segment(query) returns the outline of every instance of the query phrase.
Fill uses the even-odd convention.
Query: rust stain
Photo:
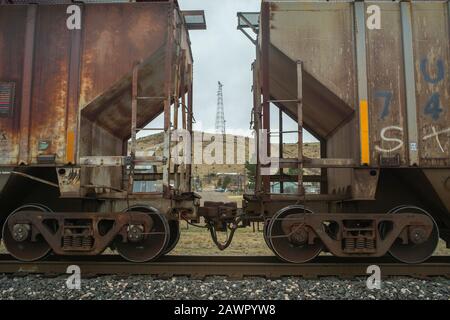
[[[154,13],[148,15],[144,15],[140,14],[134,21],[127,21],[131,25],[128,29],[127,36],[134,48],[142,52],[143,46],[148,40],[149,34],[156,34],[163,35],[167,27],[165,21],[162,21],[156,17]],[[140,57],[144,58],[145,56]],[[145,30],[145,32],[142,31]]]
[[[26,7],[18,6],[11,6],[0,10],[0,81],[15,82],[15,103],[13,106],[13,111],[12,116],[6,117],[0,117],[0,165],[13,165],[17,163],[19,151],[19,129],[21,97],[22,86],[21,82],[23,65],[24,51],[25,23],[27,11]]]
[[[53,72],[53,77],[45,77],[45,79],[41,79],[42,83],[38,88],[42,90],[42,96],[36,101],[35,99],[32,108],[32,123],[30,135],[30,148],[33,161],[39,154],[56,154],[58,160],[62,160],[64,153],[65,141],[66,135],[65,135],[67,103],[68,80],[68,62],[64,59],[54,64],[59,66],[54,74]],[[49,149],[40,151],[38,149],[39,140],[50,140],[51,142]],[[58,121],[53,120],[58,119]]]
[[[279,5],[275,3],[271,3],[270,5],[270,9],[271,11],[275,11],[279,9]]]
[[[167,19],[167,3],[149,5],[141,4],[132,5],[102,4],[101,9],[93,10],[91,6],[86,6],[84,40],[82,58],[81,87],[80,104],[82,108],[118,81],[125,75],[130,73],[134,62],[144,59],[152,55],[164,42]]]
[[[87,104],[87,97],[88,93],[92,91],[93,87],[93,78],[92,73],[89,68],[83,68],[83,72],[81,72],[81,79],[80,81],[81,85],[80,92],[79,105],[81,109]],[[93,58],[93,54],[91,53],[86,53],[83,57],[83,65],[88,65],[92,64]]]

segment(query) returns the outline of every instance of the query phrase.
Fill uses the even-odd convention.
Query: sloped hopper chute
[[[131,95],[132,69],[130,73],[94,99],[83,108],[81,112],[82,118],[104,129],[121,140],[125,140],[129,138],[131,134]],[[148,99],[138,100],[137,115],[137,127],[141,128],[154,119],[163,112],[164,106],[163,102],[164,92],[164,63],[166,48],[164,44],[151,56],[145,60],[139,65],[138,80],[138,96],[152,97]]]
[[[354,110],[335,94],[303,68],[303,119],[304,127],[313,134],[320,138],[325,138],[332,134],[338,128],[353,118],[354,114]],[[274,46],[270,44],[270,94],[273,101],[293,100],[297,99],[297,63],[290,58]],[[294,102],[273,102],[288,115],[295,120],[297,119],[297,104]]]

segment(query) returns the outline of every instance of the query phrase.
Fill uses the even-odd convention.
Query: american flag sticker
[[[12,114],[14,102],[14,89],[15,87],[13,82],[0,82],[0,116],[11,116]]]

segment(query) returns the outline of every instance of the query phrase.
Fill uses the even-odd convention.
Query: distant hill
[[[193,163],[193,174],[200,177],[202,179],[212,173],[236,173],[245,174],[245,164],[214,164],[210,165],[204,164],[197,164]],[[140,152],[150,153],[161,157],[163,153],[163,133],[157,133],[147,136],[138,139],[138,144],[137,151]],[[245,160],[248,160],[249,151],[248,153],[249,144],[254,145],[254,138],[230,135],[226,135],[223,153],[225,162],[226,156],[226,150],[234,148],[235,160],[236,163],[236,145],[245,141],[246,151]],[[303,150],[305,156],[311,158],[320,158],[320,147],[319,143],[304,143]],[[289,143],[285,143],[283,147],[284,158],[295,158],[297,155],[297,144]],[[211,137],[214,135],[209,133],[203,133],[203,149],[211,143]],[[279,145],[277,144],[271,144],[271,151],[272,155],[278,155]],[[306,169],[306,174],[318,173],[317,170],[311,169]]]

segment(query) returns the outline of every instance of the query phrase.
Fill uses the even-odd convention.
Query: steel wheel
[[[51,252],[51,248],[50,247],[43,237],[39,233],[36,237],[35,241],[32,241],[30,232],[26,232],[28,234],[25,239],[18,241],[14,239],[12,231],[8,226],[9,219],[15,214],[19,212],[28,211],[51,212],[49,208],[40,204],[27,204],[16,209],[9,215],[3,226],[2,233],[3,242],[9,254],[10,254],[15,258],[22,261],[33,261],[41,259]],[[17,230],[18,232],[22,232],[26,226],[19,226]]]
[[[263,233],[263,237],[266,244],[269,248],[272,252],[274,250],[272,249],[268,233],[270,221],[271,221],[270,219],[266,219],[264,222]]]
[[[171,252],[176,246],[178,242],[180,237],[180,233],[179,222],[178,220],[171,220],[167,223],[169,223],[170,235],[168,243],[166,248],[163,254],[167,254]]]
[[[272,218],[268,226],[268,238],[271,245],[270,247],[278,257],[285,261],[293,263],[303,263],[313,259],[323,250],[323,244],[320,239],[316,237],[313,244],[308,244],[307,233],[309,232],[313,232],[310,228],[301,225],[298,221],[299,215],[303,215],[307,213],[312,213],[310,210],[306,209],[302,206],[295,205],[284,208],[275,214]],[[290,232],[285,232],[287,228]]]
[[[427,215],[433,221],[433,230],[429,237],[425,242],[416,244],[410,241],[408,244],[403,244],[401,240],[397,238],[389,250],[389,252],[393,257],[402,262],[411,264],[416,263],[421,263],[428,259],[433,253],[438,245],[439,237],[439,232],[437,224],[431,215],[423,209],[415,206],[403,205],[405,206],[399,206],[389,211],[389,213],[395,214],[406,213],[418,213]]]
[[[170,229],[169,224],[165,216],[160,213],[155,209],[147,207],[135,206],[128,209],[125,211],[148,212],[152,221],[152,227],[148,234],[143,234],[141,240],[135,240],[133,241],[129,240],[125,242],[120,239],[115,241],[114,245],[120,255],[125,259],[132,262],[146,262],[155,259],[161,255],[167,247],[170,236]]]

